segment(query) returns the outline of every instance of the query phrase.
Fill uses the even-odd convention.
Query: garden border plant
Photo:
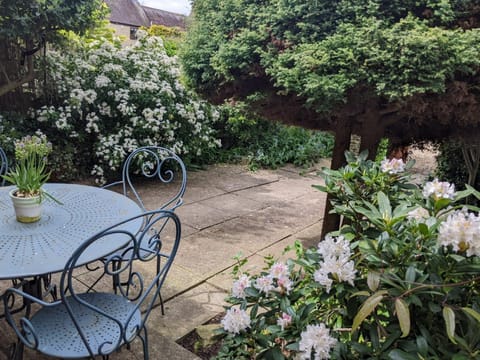
[[[479,208],[463,205],[467,196],[480,196],[472,187],[456,192],[453,185],[436,179],[419,187],[410,181],[408,170],[413,163],[405,165],[402,160],[368,161],[365,152],[356,157],[347,152],[348,165],[338,170],[324,169],[325,185],[317,188],[333,195],[333,211],[349,219],[348,224],[328,236],[314,249],[304,249],[298,241],[294,245],[296,256],[285,263],[267,259],[265,270],[255,275],[242,272],[242,263],[235,269],[237,278],[233,284],[226,315],[219,332],[224,344],[216,359],[407,359],[477,359],[480,355],[480,275],[480,241],[477,235],[480,231]]]
[[[121,47],[119,43],[100,38],[78,46],[70,51],[52,51],[48,53],[50,84],[54,84],[53,92],[56,96],[53,102],[31,112],[31,116],[54,143],[59,142],[66,149],[81,155],[81,159],[72,159],[72,167],[90,168],[92,174],[102,183],[120,168],[126,155],[139,146],[160,144],[173,150],[187,163],[194,163],[221,145],[212,126],[218,120],[219,114],[215,107],[201,100],[181,84],[179,68],[176,57],[167,56],[161,37],[147,36],[146,31],[138,31],[139,40],[131,46]]]

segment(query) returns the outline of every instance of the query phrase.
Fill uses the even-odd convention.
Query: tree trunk
[[[381,116],[378,110],[375,106],[368,106],[363,118],[361,132],[361,137],[360,152],[367,150],[368,152],[368,159],[373,160],[376,158],[377,149],[381,139],[384,135],[385,130],[383,125],[381,122]]]
[[[351,136],[351,119],[347,117],[338,120],[338,121],[335,133],[335,143],[332,156],[331,169],[338,169],[346,164],[345,156],[344,155],[345,151],[349,149]],[[331,196],[327,195],[325,210],[324,214],[321,238],[323,239],[327,233],[338,230],[340,223],[340,216],[336,214],[330,214],[330,212],[333,208],[331,204]]]
[[[463,141],[461,146],[462,152],[467,169],[468,175],[468,185],[475,187],[476,180],[480,164],[480,148],[473,144],[468,144]]]

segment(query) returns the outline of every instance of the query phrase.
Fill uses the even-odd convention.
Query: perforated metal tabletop
[[[46,184],[43,188],[64,204],[58,204],[51,200],[46,200],[43,204],[42,216],[39,222],[28,224],[16,222],[13,206],[8,194],[12,187],[0,187],[0,279],[22,278],[62,271],[68,259],[81,243],[98,232],[125,219],[139,214],[143,211],[134,201],[121,194],[108,190],[90,186],[71,184]],[[88,263],[119,249],[119,243],[115,241],[98,242],[98,244],[82,257],[82,263]],[[142,224],[132,224],[124,229],[135,233]]]

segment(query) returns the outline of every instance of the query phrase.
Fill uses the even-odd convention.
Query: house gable
[[[170,12],[163,10],[158,9],[144,6],[142,6],[143,10],[144,10],[146,15],[150,22],[150,25],[162,25],[168,27],[176,27],[184,29],[185,27],[185,16],[183,15]]]
[[[150,21],[147,17],[143,9],[139,3],[135,0],[104,0],[106,4],[107,4],[111,11],[109,19],[111,23],[128,26],[137,27],[143,26],[148,27],[150,26]]]
[[[176,27],[184,29],[185,27],[185,15],[170,12],[145,6],[141,6],[137,0],[104,0],[107,5],[110,9],[110,14],[109,21],[114,24],[135,27],[148,27],[152,25],[162,25],[168,27]]]

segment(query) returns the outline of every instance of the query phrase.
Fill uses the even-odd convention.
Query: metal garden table
[[[51,274],[62,271],[67,261],[73,253],[83,242],[102,230],[143,212],[138,204],[122,194],[96,187],[72,184],[45,184],[44,189],[64,204],[62,205],[48,199],[43,203],[42,216],[38,222],[26,224],[17,221],[11,200],[8,193],[13,187],[0,187],[0,280],[11,279],[14,286],[21,286],[23,290],[38,298],[50,293],[56,300],[56,286],[51,283]],[[78,265],[87,264],[114,252],[124,245],[117,241],[96,241],[94,247],[88,248]],[[16,359],[22,359],[23,345],[19,342],[11,345]],[[129,222],[124,229],[136,233],[142,225],[140,222]],[[16,311],[22,311],[30,303],[24,302]],[[0,291],[0,300],[3,295]]]
[[[44,185],[44,189],[64,204],[58,204],[51,200],[46,200],[43,204],[42,217],[38,222],[29,224],[17,223],[12,204],[8,194],[12,187],[0,187],[0,279],[21,279],[55,273],[62,271],[68,259],[81,243],[98,232],[125,219],[139,214],[143,211],[134,201],[123,195],[113,191],[90,186],[73,184],[51,184]],[[82,257],[82,263],[85,264],[103,257],[117,250],[119,246],[118,242],[100,242]],[[141,224],[133,224],[139,228],[133,229],[125,229],[135,232],[140,228]]]

